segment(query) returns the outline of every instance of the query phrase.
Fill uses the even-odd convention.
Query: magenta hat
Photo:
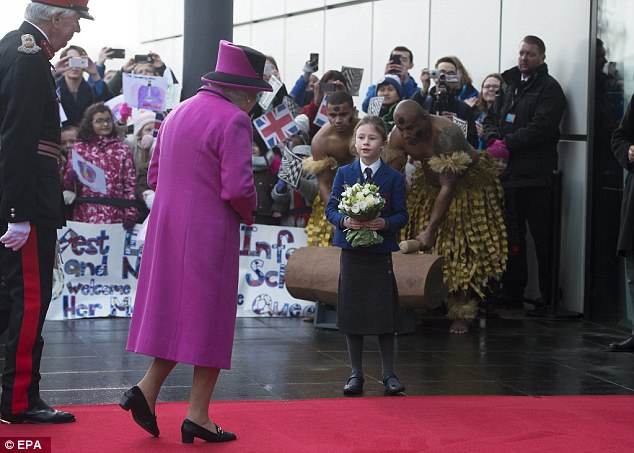
[[[219,44],[218,58],[215,71],[208,73],[201,78],[202,81],[224,86],[271,92],[272,88],[267,82],[262,79],[266,56],[258,51],[248,47],[237,45],[225,40],[221,40]]]

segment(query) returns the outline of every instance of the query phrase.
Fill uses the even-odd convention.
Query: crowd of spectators
[[[97,223],[121,223],[126,227],[143,222],[152,206],[153,192],[147,185],[147,171],[161,119],[168,113],[129,109],[126,104],[117,116],[103,104],[123,92],[124,73],[162,77],[168,68],[159,55],[150,51],[148,61],[125,60],[119,69],[106,69],[106,62],[113,59],[114,49],[102,47],[96,60],[91,59],[83,48],[72,44],[62,51],[56,68],[56,81],[65,118],[62,131],[63,151],[59,169],[64,182],[64,198],[67,205],[67,219]],[[270,111],[290,97],[298,107],[295,119],[299,132],[279,145],[269,148],[254,127],[252,164],[258,195],[257,222],[263,224],[305,227],[311,215],[311,205],[318,191],[316,176],[303,171],[298,187],[293,187],[277,176],[285,149],[291,150],[303,159],[311,158],[311,140],[320,128],[315,122],[319,108],[325,96],[334,91],[349,91],[349,82],[341,71],[327,68],[319,78],[318,56],[306,62],[290,93],[287,90],[274,57],[267,56],[263,78],[270,82],[272,77],[281,85],[268,105],[257,103],[250,113],[252,120]],[[469,142],[479,150],[485,149],[482,124],[503,82],[499,74],[492,73],[482,81],[480,93],[475,87],[468,71],[457,56],[443,56],[437,60],[434,69],[422,68],[418,80],[410,73],[414,65],[414,55],[406,46],[396,46],[390,53],[383,76],[369,86],[361,105],[367,114],[372,98],[378,98],[377,110],[369,112],[384,119],[389,132],[393,127],[393,111],[400,100],[412,98],[431,113],[466,122],[466,135]],[[106,177],[106,193],[99,193],[85,186],[77,175],[71,159],[72,153],[105,171]],[[69,59],[84,56],[87,60],[85,67],[71,67]],[[95,124],[94,113],[104,116],[112,115],[112,121]],[[117,148],[117,165],[110,166],[108,158]],[[503,170],[505,159],[498,159]]]

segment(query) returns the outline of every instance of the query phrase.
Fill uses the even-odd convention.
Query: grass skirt
[[[328,221],[325,214],[325,205],[321,198],[320,194],[317,195],[312,205],[312,213],[305,228],[307,235],[307,246],[313,246],[324,247],[332,245],[333,231],[333,226]]]
[[[444,256],[443,278],[450,292],[466,292],[469,288],[475,291],[480,297],[484,297],[482,290],[488,279],[499,279],[506,268],[507,254],[507,237],[503,214],[504,193],[498,178],[496,166],[488,154],[482,153],[475,165],[465,171],[459,179],[456,192],[447,215],[437,232],[435,245],[429,252]],[[403,239],[414,238],[424,230],[428,223],[434,202],[439,192],[439,187],[434,186],[428,181],[421,167],[414,172],[412,189],[407,198],[407,206],[410,218],[408,225],[402,231]]]

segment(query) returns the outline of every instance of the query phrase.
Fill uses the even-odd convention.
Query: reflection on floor
[[[634,395],[634,353],[605,353],[607,343],[625,337],[626,333],[581,320],[557,322],[519,316],[502,319],[488,320],[486,328],[474,325],[470,334],[463,336],[449,335],[448,330],[449,321],[442,318],[423,318],[413,334],[397,336],[395,372],[407,389],[407,395],[528,395],[535,396],[558,395]],[[221,373],[214,396],[216,400],[271,400],[343,397],[341,389],[350,373],[344,336],[335,330],[319,329],[301,319],[275,318],[239,318],[237,322],[232,369]],[[47,321],[44,336],[46,342],[42,364],[42,396],[50,405],[117,404],[123,391],[139,381],[150,363],[150,358],[124,351],[130,319],[98,319],[69,321]],[[364,356],[365,396],[383,396],[378,346],[375,337],[367,337]],[[192,366],[178,365],[166,382],[160,396],[161,401],[183,401],[188,399],[192,373]],[[0,351],[0,368],[4,366],[4,347]]]

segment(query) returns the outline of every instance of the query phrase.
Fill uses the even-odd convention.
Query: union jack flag
[[[292,135],[297,134],[299,130],[287,106],[282,103],[269,112],[255,119],[253,123],[269,149],[271,149],[288,137]]]

